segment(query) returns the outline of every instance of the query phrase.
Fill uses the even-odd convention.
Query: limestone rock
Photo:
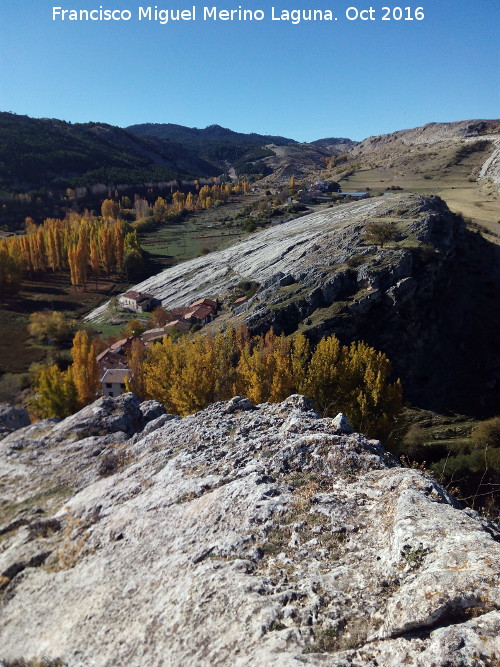
[[[16,408],[8,404],[0,404],[0,437],[2,437],[25,426],[29,425],[30,421],[28,411],[23,408]]]
[[[343,413],[339,413],[333,420],[332,424],[336,430],[340,433],[352,433],[352,428],[351,428],[347,417]]]
[[[431,476],[400,466],[379,442],[346,430],[344,419],[320,419],[305,397],[293,396],[279,404],[254,405],[240,396],[183,419],[159,413],[158,406],[141,404],[131,394],[115,399],[102,399],[60,424],[49,420],[19,430],[23,447],[15,448],[12,433],[0,443],[0,660],[57,658],[70,667],[249,665],[397,666],[405,664],[427,667],[494,665],[500,658],[499,528],[470,510],[465,511]]]

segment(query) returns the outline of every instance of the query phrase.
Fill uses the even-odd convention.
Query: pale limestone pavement
[[[261,283],[278,273],[291,273],[302,267],[306,256],[309,264],[314,260],[314,247],[334,242],[345,225],[355,223],[387,208],[387,202],[378,198],[336,208],[302,217],[264,230],[226,249],[187,261],[167,269],[135,286],[135,291],[151,293],[167,308],[187,305],[198,298],[223,294],[228,288],[235,285],[242,279],[254,280]],[[107,303],[93,311],[87,316],[88,320],[100,321],[107,309]]]
[[[401,467],[379,442],[351,432],[344,418],[320,419],[303,397],[293,396],[280,404],[253,406],[247,399],[235,398],[183,419],[166,415],[157,402],[141,403],[129,393],[116,399],[104,398],[58,424],[48,419],[17,430],[0,441],[0,659],[59,658],[69,667],[166,666],[292,666],[297,665],[427,667],[495,665],[500,658],[499,534],[496,527],[471,510],[463,510],[434,479],[418,471]]]

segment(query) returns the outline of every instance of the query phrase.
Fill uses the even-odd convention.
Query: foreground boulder
[[[181,420],[166,414],[157,403],[140,404],[130,395],[97,403],[64,422],[47,421],[25,427],[0,442],[0,660],[54,659],[71,666],[162,665],[317,665],[472,666],[493,664],[500,659],[499,533],[494,526],[470,510],[463,511],[434,479],[418,471],[401,467],[379,442],[351,432],[345,419],[320,419],[303,396],[293,396],[279,404],[254,405],[239,396]],[[93,413],[99,420],[99,430],[84,426]]]
[[[8,404],[2,403],[0,405],[0,438],[18,429],[28,425],[30,422],[28,411],[24,408],[16,408]]]

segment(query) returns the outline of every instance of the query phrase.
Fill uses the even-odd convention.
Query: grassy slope
[[[354,174],[341,178],[340,183],[343,191],[361,191],[369,187],[373,194],[383,193],[390,186],[398,186],[409,192],[438,195],[444,199],[452,211],[471,218],[473,222],[484,226],[493,233],[500,234],[500,201],[498,193],[491,184],[476,181],[475,177],[480,166],[488,156],[489,150],[474,153],[457,164],[449,165],[454,161],[457,151],[457,144],[413,146],[405,152],[395,153],[393,161],[382,160],[378,164],[377,155],[371,156],[367,155],[365,160],[357,158],[355,163],[359,165]],[[342,175],[331,170],[322,174],[327,177],[334,179]]]

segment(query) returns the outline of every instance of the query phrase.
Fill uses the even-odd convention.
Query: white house
[[[116,368],[112,369],[109,369],[105,371],[100,381],[102,386],[103,396],[117,397],[126,391],[125,382],[125,378],[130,377],[131,372],[130,369],[125,368]]]
[[[138,292],[134,290],[129,290],[118,298],[120,305],[125,308],[134,312],[144,312],[152,310],[156,306],[161,305],[161,302],[152,295],[147,293]]]

